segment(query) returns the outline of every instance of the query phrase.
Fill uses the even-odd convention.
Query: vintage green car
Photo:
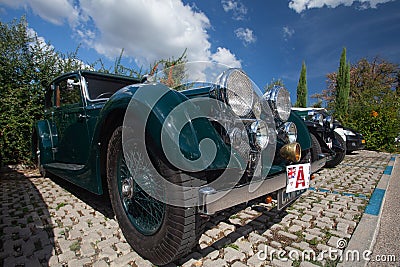
[[[53,80],[46,91],[44,119],[35,123],[33,129],[33,151],[42,174],[49,172],[97,194],[109,194],[114,212],[124,235],[136,252],[158,265],[167,264],[185,255],[197,244],[208,216],[222,210],[253,199],[271,194],[278,198],[278,208],[283,208],[299,196],[309,185],[310,174],[321,168],[326,160],[322,158],[310,164],[310,135],[303,121],[290,110],[291,104],[288,91],[281,87],[275,87],[263,95],[241,69],[225,69],[215,83],[190,84],[189,89],[181,91],[173,90],[149,77],[142,80],[121,76],[88,71],[78,71],[62,75]]]

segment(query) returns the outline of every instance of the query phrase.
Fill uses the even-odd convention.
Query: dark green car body
[[[207,216],[244,202],[267,195],[276,196],[279,210],[294,201],[309,185],[310,174],[320,169],[326,162],[325,157],[311,163],[311,138],[304,121],[290,110],[290,99],[288,91],[283,88],[275,88],[263,94],[250,83],[247,75],[239,69],[228,69],[220,75],[226,84],[205,84],[182,91],[177,91],[146,78],[142,80],[121,76],[88,71],[79,71],[65,74],[54,79],[46,90],[44,119],[34,123],[32,139],[33,146],[32,150],[42,174],[50,172],[96,194],[108,194],[116,217],[123,233],[130,245],[141,255],[156,265],[167,264],[187,254],[197,244],[204,227]],[[213,156],[204,149],[204,141],[213,144]],[[128,138],[124,140],[124,131],[128,133],[139,132],[139,138],[128,134]],[[297,177],[289,176],[293,169],[299,170]],[[180,156],[170,161],[171,154]],[[154,98],[158,89],[163,93]],[[296,179],[295,183],[289,183],[287,179]],[[147,167],[152,164],[156,172]],[[290,184],[297,188],[288,190]],[[147,154],[149,161],[142,160]],[[192,168],[197,164],[203,168]]]
[[[136,90],[145,90],[146,85],[140,80],[123,76],[111,75],[88,71],[80,71],[66,74],[56,78],[47,89],[46,96],[45,119],[35,123],[33,141],[34,145],[33,154],[39,147],[41,163],[46,170],[94,193],[103,194],[103,185],[102,180],[105,173],[105,157],[107,141],[115,124],[123,119],[124,113]],[[216,170],[226,168],[230,149],[223,141],[211,123],[206,120],[195,120],[188,131],[186,136],[181,135],[181,151],[187,155],[195,155],[199,153],[197,142],[205,137],[211,138],[217,145],[219,154],[215,161],[209,166],[207,170]],[[204,97],[210,97],[210,88],[203,87],[180,92],[171,90],[157,105],[156,111],[147,124],[150,133],[154,133],[153,140],[160,146],[157,138],[164,119],[172,108],[189,98]],[[300,118],[293,113],[288,120],[296,123],[298,130],[298,140],[304,152],[310,148],[310,139],[306,127]],[[284,171],[286,166],[285,160],[273,166],[268,172],[263,172],[264,176],[271,175]],[[246,168],[247,163],[236,153],[236,164],[241,168]],[[58,90],[69,95],[57,98]],[[90,91],[88,87],[92,88],[101,84],[100,88]]]

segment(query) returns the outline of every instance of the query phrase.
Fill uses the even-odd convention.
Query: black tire
[[[186,208],[164,204],[162,219],[156,220],[160,224],[155,223],[158,228],[152,232],[145,233],[143,229],[142,225],[135,224],[135,221],[150,215],[154,217],[152,213],[146,212],[146,209],[140,209],[140,200],[135,199],[135,195],[142,194],[142,192],[138,193],[137,189],[142,190],[136,183],[131,187],[136,189],[130,191],[133,194],[129,195],[132,204],[126,206],[129,199],[123,194],[123,190],[119,188],[118,182],[121,182],[121,170],[123,166],[120,162],[124,157],[122,146],[122,126],[116,128],[112,135],[108,145],[107,158],[107,179],[111,203],[120,227],[127,241],[137,253],[146,258],[156,265],[165,265],[189,253],[194,246],[198,243],[199,234],[202,230],[203,225],[203,221],[201,217],[198,213],[196,207]],[[199,179],[189,176],[168,167],[161,160],[153,159],[159,170],[170,181],[176,184],[187,186],[192,186],[199,183]],[[178,195],[185,201],[193,201],[197,197],[193,192],[186,193]],[[156,200],[147,194],[147,200]],[[172,192],[168,192],[167,198],[171,195],[177,196]],[[157,205],[163,202],[155,202],[150,205]],[[162,209],[158,206],[157,212]]]
[[[342,162],[346,154],[346,144],[342,137],[338,134],[339,133],[334,132],[335,139],[337,140],[343,149],[344,150],[336,149],[335,152],[335,157],[331,160],[326,162],[325,167],[330,168],[336,167],[336,166]]]
[[[319,159],[319,154],[323,153],[319,142],[315,135],[312,133],[310,133],[311,141],[311,146],[312,144],[311,151],[311,162],[313,162]]]

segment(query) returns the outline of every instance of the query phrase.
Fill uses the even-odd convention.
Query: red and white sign
[[[286,167],[287,175],[287,180],[286,193],[288,193],[299,190],[309,188],[310,178],[311,167],[310,163],[305,164],[291,165]]]

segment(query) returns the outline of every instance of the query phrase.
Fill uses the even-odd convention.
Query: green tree
[[[301,71],[299,80],[297,88],[297,98],[296,102],[294,106],[297,107],[307,107],[307,85],[306,70],[306,66],[304,61],[303,60]]]
[[[28,163],[31,157],[31,135],[33,122],[41,118],[43,113],[44,89],[52,78],[64,72],[79,69],[85,66],[77,57],[77,51],[70,54],[63,54],[55,51],[54,47],[49,44],[42,41],[28,30],[26,18],[22,17],[19,21],[15,20],[7,24],[0,22],[0,97],[1,101],[0,110],[0,161],[3,163]]]
[[[350,90],[350,63],[346,63],[346,48],[343,48],[340,60],[340,63],[336,79],[336,84],[335,107],[335,114],[339,119],[343,120],[347,117],[348,111],[348,105]]]
[[[345,119],[342,123],[355,129],[364,135],[366,139],[366,147],[369,149],[383,151],[393,151],[397,149],[395,145],[394,140],[400,132],[400,96],[399,92],[400,80],[400,72],[399,65],[392,63],[377,57],[371,60],[363,58],[350,67],[350,92],[348,102],[348,111]],[[314,98],[319,98],[325,101],[327,108],[331,110],[335,109],[336,84],[338,74],[335,72],[327,74],[327,88],[320,93],[312,96]]]
[[[283,80],[280,78],[276,80],[274,79],[276,78],[273,78],[270,83],[268,83],[265,87],[265,89],[266,91],[271,89],[275,86],[285,87]]]

